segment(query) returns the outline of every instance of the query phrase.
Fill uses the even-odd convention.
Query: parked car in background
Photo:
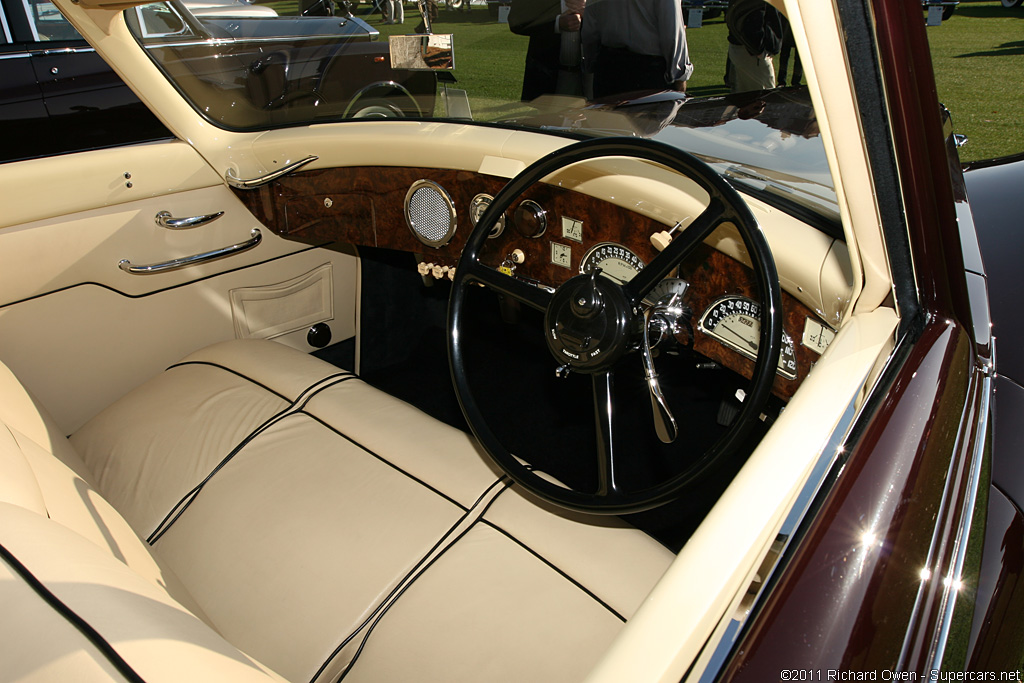
[[[213,16],[222,17],[228,16],[241,17],[270,17],[279,15],[271,6],[252,3],[246,0],[236,0],[232,2],[224,2],[220,0],[192,0],[182,4],[197,17]]]
[[[52,0],[167,128],[165,138],[0,162],[0,421],[0,681],[373,681],[661,683],[670,681],[1019,680],[1024,650],[1024,370],[1019,305],[1020,157],[960,167],[952,119],[938,102],[921,5],[903,0],[777,0],[791,25],[807,85],[698,97],[663,89],[624,92],[598,101],[558,90],[521,102],[526,40],[487,20],[465,45],[459,33],[392,36],[397,60],[456,71],[472,110],[419,106],[406,117],[356,118],[374,99],[349,95],[335,71],[352,55],[385,69],[363,23],[334,16],[283,45],[289,18],[197,17],[176,1]],[[710,40],[700,66],[720,70],[728,47],[720,33],[690,31],[688,41]]]
[[[150,30],[173,33],[185,41],[207,36],[233,42],[232,56],[240,72],[248,73],[248,86],[262,92],[265,106],[272,109],[289,108],[299,100],[316,107],[318,118],[428,115],[433,111],[436,83],[432,74],[391,70],[387,43],[377,41],[378,32],[359,18],[337,17],[279,17],[270,7],[240,3],[198,3],[184,6],[149,16]],[[0,46],[0,119],[10,133],[0,158],[6,161],[170,138],[171,134],[72,27],[50,1],[6,0],[2,4],[3,31]]]

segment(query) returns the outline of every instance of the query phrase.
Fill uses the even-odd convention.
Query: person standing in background
[[[580,28],[586,0],[517,0],[511,4],[508,19],[511,32],[529,37],[521,97],[522,101],[531,101],[545,94],[583,95],[582,78],[580,71]]]
[[[781,48],[784,28],[782,15],[764,0],[730,0],[726,13],[729,46],[727,72],[727,80],[733,93],[776,88],[776,81],[772,55],[778,54]]]
[[[799,85],[803,77],[803,71],[799,53],[796,47],[793,33],[788,21],[783,17],[783,36],[779,58],[778,75],[778,86],[786,86],[787,74],[791,54],[793,58],[793,63],[792,78],[789,85],[795,86]]]
[[[599,99],[636,91],[670,89],[685,92],[686,83],[694,71],[689,56],[681,4],[678,0],[591,0],[583,20],[582,33],[584,72],[593,74],[593,98]]]
[[[383,0],[382,4],[383,8],[383,23],[388,24],[404,24],[404,0]]]

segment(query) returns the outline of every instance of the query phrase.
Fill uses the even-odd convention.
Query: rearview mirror
[[[389,37],[391,65],[392,69],[417,70],[452,70],[454,66],[453,34],[431,34],[429,35],[394,35]]]

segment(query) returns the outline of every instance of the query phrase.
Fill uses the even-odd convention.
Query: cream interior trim
[[[885,350],[898,321],[891,309],[879,309],[875,312],[855,316],[844,326],[782,415],[678,556],[671,567],[587,679],[588,683],[617,683],[621,681],[680,681],[738,594],[746,589],[749,577],[768,550],[812,468],[847,405],[857,397],[879,354]]]
[[[255,177],[311,155],[320,157],[307,168],[373,165],[440,167],[494,173],[504,176],[569,143],[566,139],[535,133],[451,123],[399,121],[338,123],[254,133],[230,133],[212,127],[188,107],[132,39],[120,15],[104,10],[88,10],[57,0],[84,34],[97,37],[96,50],[119,61],[145,102],[155,102],[170,120],[169,127],[194,145],[221,175],[230,169],[239,177]],[[591,166],[586,177],[574,176],[570,171],[551,181],[609,200],[627,194],[637,199],[628,206],[669,225],[700,212],[701,203],[688,188],[678,189],[678,181],[649,182],[665,177],[666,170],[632,161],[633,172],[612,177],[623,169],[619,160],[605,159]],[[813,244],[814,254],[779,264],[784,287],[836,326],[841,323],[837,310],[846,310],[857,293],[849,284],[862,282],[863,265],[845,262],[845,253],[815,244],[819,239],[813,236],[798,242]],[[759,217],[778,217],[763,225],[770,243],[790,245],[795,231],[775,226],[786,219],[762,205]],[[834,171],[840,142],[849,147],[849,123],[841,118],[838,139],[834,140],[827,125],[823,130],[826,150]],[[841,102],[832,107],[855,122],[853,96],[844,83],[828,96]],[[842,182],[836,182],[846,224],[868,209],[875,220],[864,224],[878,234],[874,207],[853,207],[860,213],[852,214],[844,199]],[[870,182],[863,145],[857,144],[850,174]],[[825,40],[818,50],[833,65],[837,56]],[[878,272],[876,253],[870,259],[872,274]],[[811,89],[818,105],[822,100],[821,89]],[[880,289],[889,292],[889,280],[886,276]],[[849,245],[858,244],[848,232]],[[865,244],[881,243],[868,237]]]
[[[436,166],[440,158],[448,168],[487,169],[508,173],[520,163],[529,163],[569,141],[540,134],[435,122],[367,122],[335,124],[258,133],[233,133],[213,127],[190,108],[131,37],[120,11],[87,9],[68,0],[56,0],[57,5],[103,56],[112,60],[116,70],[177,136],[195,146],[221,176],[230,168],[241,177],[259,175],[314,153],[321,158],[313,167],[377,164]],[[876,206],[872,203],[849,204],[848,196],[866,197],[873,190],[854,93],[845,79],[826,78],[828,71],[845,62],[842,35],[833,18],[831,5],[813,0],[785,0],[785,10],[794,26],[806,28],[795,32],[833,175],[852,260],[845,270],[852,274],[854,289],[837,299],[856,303],[862,311],[872,310],[890,293],[891,286]],[[814,308],[825,311],[824,299],[834,308],[835,293],[828,291]],[[839,272],[822,261],[813,264],[818,272]],[[807,282],[805,277],[786,276],[790,280]]]
[[[118,268],[119,261],[126,258],[134,264],[161,262],[205,252],[248,239],[252,227],[262,227],[234,195],[222,184],[105,206],[101,200],[92,204],[99,207],[0,229],[0,306],[85,283],[107,287],[128,296],[137,296],[189,282],[221,272],[270,260],[306,249],[306,245],[280,238],[267,229],[262,230],[262,241],[256,248],[218,260],[153,275],[133,275]],[[186,230],[171,230],[155,225],[155,215],[163,210],[186,217],[224,210],[224,215],[209,224]]]
[[[892,284],[877,205],[873,202],[851,202],[850,198],[875,197],[874,186],[864,141],[867,134],[860,125],[858,104],[849,79],[835,77],[834,72],[838,65],[847,65],[844,49],[845,37],[837,24],[833,3],[819,0],[784,0],[785,10],[792,26],[797,27],[794,34],[831,169],[850,252],[855,283],[851,304],[858,311],[870,311],[882,303],[892,290]]]
[[[252,149],[261,169],[285,158],[320,157],[307,168],[374,166],[419,166],[483,172],[510,173],[572,142],[535,133],[469,126],[462,124],[399,122],[346,123],[269,131],[254,142]],[[853,272],[845,245],[754,198],[745,196],[775,254],[783,288],[821,315],[832,327],[838,327],[852,297]],[[702,212],[708,197],[695,184],[662,167],[633,159],[606,158],[570,167],[548,177],[547,182],[608,201],[671,226],[681,220],[686,224]],[[726,230],[710,241],[717,248],[745,262],[750,262],[741,244]],[[794,244],[802,245],[800,250],[791,249]],[[495,149],[505,156],[496,157]]]
[[[334,318],[329,321],[335,341],[355,334],[355,292],[356,258],[333,251],[309,250],[267,263],[222,274],[190,285],[168,289],[136,299],[93,285],[74,287],[0,309],[0,343],[6,363],[50,410],[64,434],[70,433],[111,402],[193,350],[215,342],[236,337],[228,292],[232,289],[282,283],[330,263],[333,273]],[[276,341],[309,352],[304,328],[292,334],[275,337]]]
[[[192,190],[222,184],[222,180],[192,147],[180,141],[166,141],[125,146],[9,163],[0,165],[0,183],[5,193],[4,210],[0,215],[0,229],[100,207],[108,207],[156,197],[171,192]]]

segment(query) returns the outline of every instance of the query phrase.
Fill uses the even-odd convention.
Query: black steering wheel
[[[488,455],[512,480],[541,498],[568,509],[590,513],[619,514],[643,511],[673,500],[705,473],[714,462],[735,452],[757,424],[770,393],[780,355],[782,327],[781,293],[774,260],[764,235],[744,201],[728,183],[705,163],[674,147],[640,138],[590,140],[576,143],[545,156],[522,171],[499,192],[476,225],[460,258],[449,299],[448,318],[449,360],[454,386],[467,422]],[[682,470],[644,488],[630,489],[619,485],[617,472],[630,466],[630,455],[616,443],[616,411],[612,388],[615,363],[639,346],[647,320],[643,299],[720,225],[730,221],[738,230],[749,254],[762,300],[759,346],[751,381],[738,416],[711,447],[698,454],[687,454],[688,465]],[[480,252],[499,217],[532,185],[565,166],[601,157],[631,157],[661,165],[697,183],[711,198],[705,210],[672,240],[662,252],[625,284],[591,273],[574,276],[553,292],[506,274],[479,262]],[[473,393],[466,372],[466,289],[479,284],[545,314],[545,339],[559,367],[592,377],[595,428],[597,487],[588,491],[570,489],[531,468],[528,452],[516,457],[492,431]]]

